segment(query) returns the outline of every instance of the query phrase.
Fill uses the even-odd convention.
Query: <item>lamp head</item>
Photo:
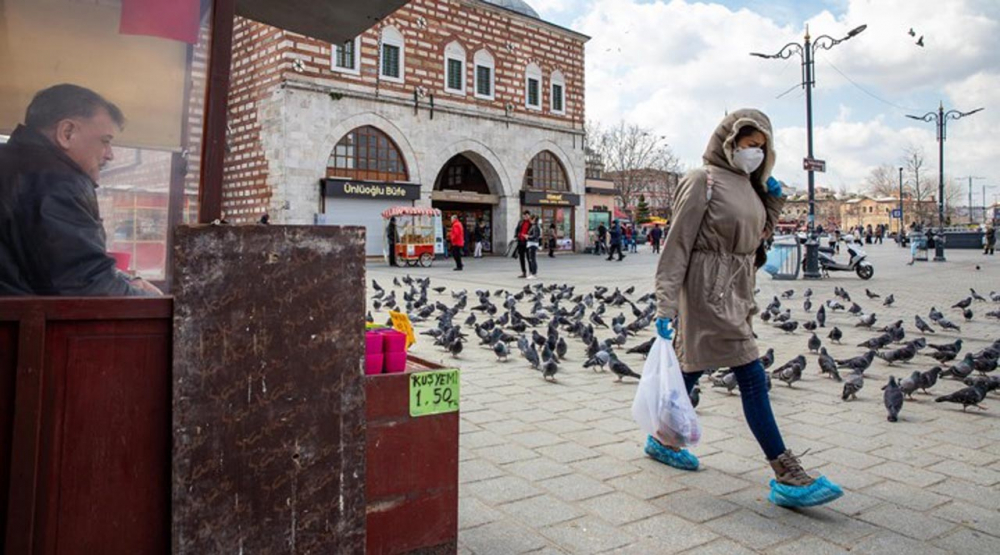
[[[866,23],[853,29],[847,34],[847,38],[851,38],[861,33],[867,28],[867,27]]]

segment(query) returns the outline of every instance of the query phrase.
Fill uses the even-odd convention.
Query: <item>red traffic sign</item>
[[[826,163],[825,160],[820,160],[807,158],[803,158],[803,169],[806,171],[825,172]]]

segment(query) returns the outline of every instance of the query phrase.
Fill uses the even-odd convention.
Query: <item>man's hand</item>
[[[141,278],[139,278],[134,280],[130,281],[130,285],[140,290],[151,294],[157,296],[163,296],[163,292],[155,286],[149,282]]]

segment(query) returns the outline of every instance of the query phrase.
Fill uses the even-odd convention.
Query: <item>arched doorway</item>
[[[373,126],[361,126],[350,131],[339,140],[331,152],[326,169],[326,178],[322,180],[321,211],[317,218],[317,223],[323,225],[349,225],[365,227],[367,234],[366,255],[377,256],[382,254],[385,246],[385,227],[381,215],[384,210],[397,206],[411,206],[420,196],[420,186],[409,182],[409,174],[406,161],[398,146],[386,133]]]
[[[475,248],[477,236],[477,225],[481,226],[478,235],[482,243],[482,253],[493,253],[494,208],[499,202],[499,197],[492,192],[499,187],[496,176],[484,173],[483,168],[491,172],[492,168],[485,159],[471,152],[466,152],[452,157],[442,168],[437,177],[431,197],[433,207],[442,210],[443,222],[449,222],[452,215],[458,216],[466,231],[466,250],[469,255],[475,254]],[[491,183],[497,184],[491,188]]]
[[[522,184],[521,199],[523,208],[542,219],[543,237],[549,230],[551,225],[555,223],[556,239],[556,250],[573,252],[575,244],[575,212],[581,201],[580,196],[570,192],[570,182],[565,167],[555,154],[547,150],[538,153],[530,162],[525,171]]]

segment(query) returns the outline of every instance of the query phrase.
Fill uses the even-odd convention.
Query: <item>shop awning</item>
[[[409,0],[237,0],[236,9],[237,15],[332,43],[339,44],[354,38],[375,25],[379,21],[406,4]]]
[[[382,217],[386,219],[398,216],[440,216],[442,212],[438,209],[429,207],[416,207],[398,206],[383,211]]]

